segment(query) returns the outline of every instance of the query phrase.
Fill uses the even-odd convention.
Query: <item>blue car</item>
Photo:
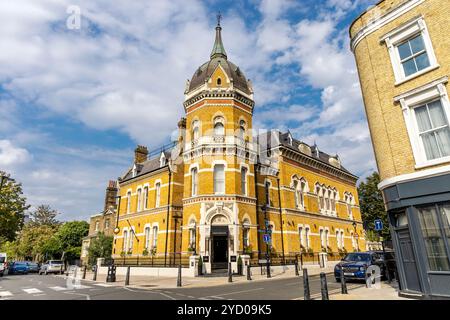
[[[28,273],[29,272],[37,273],[38,272],[40,268],[38,263],[32,262],[27,262],[28,269]]]
[[[386,267],[385,262],[381,254],[373,251],[367,252],[355,252],[347,254],[334,268],[334,275],[337,282],[340,282],[341,278],[341,267],[343,268],[344,274],[345,279],[365,280],[365,274],[368,267],[372,265],[375,265],[379,267],[381,272],[380,276],[384,276]]]
[[[28,274],[28,267],[27,262],[14,262],[10,265],[9,270],[9,274]]]

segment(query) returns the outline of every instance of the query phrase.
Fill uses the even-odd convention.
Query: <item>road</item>
[[[227,284],[219,286],[158,289],[145,289],[117,286],[107,283],[87,281],[82,280],[74,284],[71,279],[67,279],[63,276],[27,274],[29,275],[6,275],[0,279],[0,300],[198,300],[247,300],[251,299],[258,300],[280,300],[303,299],[303,277],[263,280],[265,281],[252,281]],[[309,278],[311,295],[313,299],[320,299],[320,279],[317,275]],[[329,293],[340,291],[340,284],[336,283],[332,275],[327,275]],[[349,289],[364,286],[360,283],[352,283],[347,285]]]

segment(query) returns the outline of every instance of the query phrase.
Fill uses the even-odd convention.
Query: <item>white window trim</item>
[[[226,178],[227,164],[225,160],[214,160],[212,164],[213,180],[213,193],[217,195],[225,195],[226,193]],[[223,165],[224,167],[224,189],[223,193],[221,192],[216,192],[214,189],[215,185],[214,176],[214,170],[216,165]]]
[[[384,41],[386,43],[394,73],[396,86],[410,80],[439,67],[434,51],[430,36],[429,35],[427,27],[422,16],[419,16],[386,34],[380,38],[380,41]],[[400,43],[418,34],[422,36],[430,64],[430,66],[415,73],[408,76],[405,76],[397,48]]]
[[[444,77],[423,86],[410,91],[394,98],[394,101],[399,102],[401,106],[415,161],[415,168],[418,169],[439,164],[450,162],[450,156],[431,160],[427,160],[425,151],[422,143],[419,134],[415,113],[413,109],[426,103],[435,100],[440,99],[442,105],[448,121],[450,121],[450,104],[448,95],[444,83],[448,83],[448,77]]]

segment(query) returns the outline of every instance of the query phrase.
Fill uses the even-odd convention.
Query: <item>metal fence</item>
[[[292,253],[281,255],[283,254],[270,254],[270,264],[274,266],[283,265],[292,265],[298,262],[302,264],[320,264],[320,253],[316,252],[309,253]],[[251,257],[250,264],[253,266],[261,265],[266,263],[267,257],[266,253],[252,254]],[[327,252],[327,261],[340,261],[347,253],[341,252]]]

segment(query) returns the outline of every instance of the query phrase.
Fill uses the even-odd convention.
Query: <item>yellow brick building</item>
[[[450,27],[450,0],[383,0],[359,16],[350,27],[351,48],[356,60],[366,112],[381,181],[380,186],[388,213],[403,293],[418,293],[427,297],[450,296],[450,132],[449,124],[450,112],[448,76],[450,72],[450,40],[448,31]]]
[[[178,140],[170,150],[161,151],[152,156],[143,145],[136,148],[134,165],[119,179],[121,200],[113,252],[115,258],[126,257],[133,259],[150,253],[155,258],[170,264],[178,263],[193,254],[202,256],[207,271],[218,268],[226,268],[228,262],[235,262],[240,255],[250,255],[255,262],[269,252],[274,262],[290,259],[301,253],[312,258],[320,252],[327,252],[330,259],[339,259],[344,253],[366,248],[358,202],[356,183],[358,178],[343,167],[338,156],[331,156],[312,146],[295,139],[290,132],[282,133],[276,130],[268,132],[254,132],[252,124],[254,105],[252,85],[240,68],[228,60],[221,38],[221,28],[218,24],[213,50],[209,61],[200,66],[186,83],[184,104],[185,116],[178,123],[179,133]]]

